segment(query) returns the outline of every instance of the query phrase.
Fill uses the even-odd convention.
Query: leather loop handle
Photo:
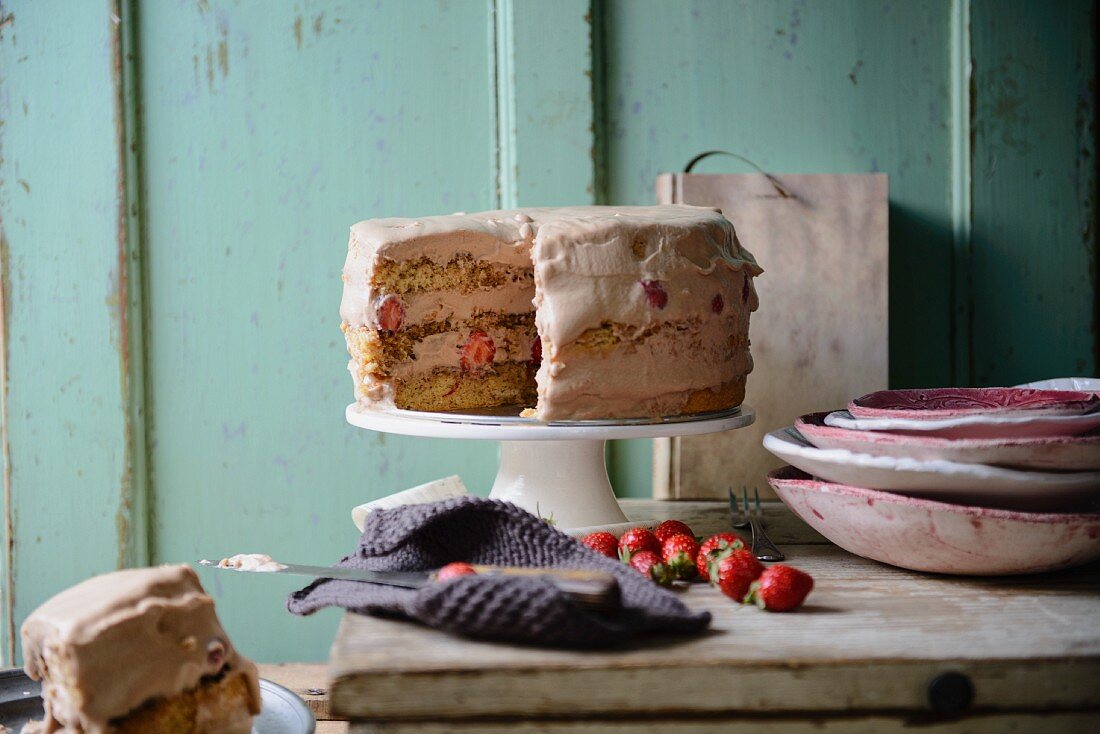
[[[709,150],[701,153],[692,158],[686,165],[683,172],[686,174],[691,174],[692,170],[699,162],[708,157],[715,155],[724,155],[732,157],[745,163],[767,178],[781,198],[795,198],[780,183],[775,177],[764,170],[754,162],[739,154],[722,150]]]

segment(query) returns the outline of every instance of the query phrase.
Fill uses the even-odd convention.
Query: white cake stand
[[[746,427],[755,421],[755,411],[747,405],[729,411],[659,419],[630,419],[606,421],[569,421],[546,423],[518,416],[520,408],[511,406],[477,413],[453,413],[368,409],[353,403],[346,408],[346,419],[352,425],[374,431],[424,437],[500,441],[500,463],[490,497],[512,503],[552,521],[562,529],[627,523],[612,489],[605,465],[606,440],[698,435]]]

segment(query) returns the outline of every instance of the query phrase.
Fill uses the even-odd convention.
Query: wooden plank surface
[[[590,12],[591,0],[494,0],[499,169],[499,207],[508,208],[519,206],[564,206],[594,203],[593,118],[592,63]]]
[[[302,698],[318,720],[328,720],[333,718],[328,702],[329,677],[325,665],[314,663],[258,663],[260,677],[270,680],[289,689]]]
[[[906,386],[950,383],[950,261],[952,244],[949,222],[950,158],[948,90],[949,3],[938,0],[895,2],[843,0],[821,3],[703,0],[680,4],[653,0],[608,0],[603,7],[606,95],[603,101],[606,118],[607,200],[612,203],[653,203],[656,174],[680,170],[697,153],[718,148],[740,153],[767,170],[780,173],[887,173],[890,180],[890,333],[891,382]],[[701,163],[696,173],[751,172],[747,166],[719,157]],[[783,278],[762,261],[766,277]]]
[[[459,718],[471,716],[620,715],[690,711],[711,714],[733,712],[920,710],[926,707],[925,688],[934,675],[951,670],[968,674],[974,683],[976,709],[1080,708],[1100,705],[1100,628],[1100,569],[1095,567],[1037,578],[988,580],[939,577],[906,572],[852,556],[830,545],[784,546],[791,563],[814,574],[817,588],[800,613],[777,615],[732,603],[713,589],[698,583],[682,594],[689,606],[710,610],[715,617],[709,633],[691,638],[650,637],[625,650],[588,652],[535,649],[463,640],[409,623],[347,614],[332,650],[332,711],[346,716],[387,719]]]
[[[758,173],[731,175],[662,173],[656,185],[660,202],[719,207],[736,226],[739,242],[780,277],[756,277],[753,284],[759,298],[759,309],[752,314],[749,335],[753,365],[746,384],[747,401],[756,412],[755,423],[740,430],[654,441],[655,462],[669,466],[669,472],[654,473],[654,497],[660,499],[722,499],[730,487],[775,499],[766,474],[787,464],[761,445],[766,434],[790,425],[794,416],[844,407],[853,397],[888,388],[888,183],[886,174],[815,175],[780,174],[772,179]],[[845,282],[844,289],[821,288],[819,284]],[[806,369],[820,360],[829,362],[828,369]],[[777,196],[777,184],[790,196]]]
[[[890,2],[848,0],[820,3],[719,0],[673,3],[656,0],[610,0],[598,4],[600,36],[602,156],[606,173],[603,200],[613,203],[651,203],[656,174],[680,169],[694,154],[711,149],[734,150],[776,173],[885,171],[890,177],[890,386],[1002,385],[1055,376],[1095,374],[1100,346],[1100,270],[1097,266],[1096,67],[1096,3],[1092,1],[975,0]],[[615,479],[636,488],[645,486],[652,462],[649,441],[615,445]],[[702,163],[697,172],[748,172],[748,168],[720,158]],[[783,276],[762,260],[766,278]]]
[[[154,415],[152,442],[155,560],[163,562],[258,550],[308,563],[331,563],[353,548],[358,536],[349,512],[357,504],[449,474],[459,473],[473,491],[488,492],[495,470],[496,448],[492,443],[408,438],[353,429],[342,416],[353,396],[339,320],[340,277],[350,224],[365,218],[492,208],[497,180],[490,2],[374,2],[370,3],[142,3],[140,9],[149,302],[149,397]],[[340,617],[326,612],[302,619],[284,612],[286,594],[303,583],[223,579],[201,570],[232,640],[254,657],[284,660],[323,660]]]
[[[589,200],[590,167],[577,136],[590,118],[604,203],[650,203],[655,172],[676,169],[702,148],[732,147],[771,169],[887,172],[892,179],[892,379],[897,386],[965,381],[968,341],[949,334],[976,333],[975,380],[995,380],[1054,369],[1096,370],[1088,294],[1095,291],[1095,175],[1093,161],[1095,24],[1090,2],[974,4],[974,157],[956,168],[949,152],[972,131],[955,112],[970,99],[965,59],[950,20],[968,0],[700,1],[610,0],[594,2],[593,107],[584,108],[587,26],[577,1],[432,0],[146,3],[112,0],[56,11],[57,3],[0,0],[0,266],[3,299],[1,455],[6,498],[0,552],[0,656],[11,659],[21,618],[50,594],[93,573],[144,560],[177,561],[220,552],[263,550],[329,563],[355,545],[347,509],[365,500],[455,472],[475,491],[487,492],[495,468],[494,446],[375,435],[345,427],[341,411],[351,395],[335,311],[347,225],[361,217],[488,208],[501,202],[501,100],[514,90],[518,203]],[[270,659],[323,659],[338,619],[334,612],[301,621],[281,612],[288,585],[266,580],[225,585],[205,575],[232,635],[249,654]],[[951,305],[968,302],[967,277],[951,277],[955,202],[969,200],[951,171],[973,171],[975,269],[973,325]],[[649,443],[612,446],[612,481],[625,494],[649,494]],[[515,90],[498,77],[497,10],[510,7]],[[123,147],[139,157],[138,174],[126,184]],[[134,286],[135,254],[148,296],[142,305]],[[155,501],[143,512],[145,457]],[[147,455],[140,446],[146,409],[153,412]],[[134,252],[125,223],[140,232],[142,252]],[[125,70],[135,71],[136,95],[126,93]],[[148,396],[139,395],[141,366],[148,367]],[[1017,336],[1031,351],[1007,353]],[[132,59],[117,53],[133,36]]]
[[[804,716],[779,715],[767,716],[722,716],[700,720],[677,718],[636,718],[532,721],[516,719],[389,721],[352,722],[350,731],[359,734],[429,734],[449,732],[512,732],[578,734],[582,732],[637,732],[641,734],[707,734],[723,732],[761,732],[779,734],[799,734],[803,732],[875,732],[902,728],[918,720],[911,714],[904,718],[885,715],[810,715]],[[921,722],[922,731],[939,732],[968,732],[980,734],[1007,731],[1081,732],[1100,727],[1100,714],[1094,712],[981,714],[958,719],[936,720],[926,716]],[[325,701],[329,679],[325,666],[318,664],[260,664],[260,675],[293,690],[305,700],[317,717],[317,734],[342,734],[350,730],[347,721],[334,720]]]
[[[1097,290],[1096,34],[1098,5],[1094,0],[1064,0],[1053,4],[1023,0],[975,0],[971,5],[972,101],[972,229],[970,247],[969,289],[959,307],[971,326],[970,371],[959,379],[979,385],[1002,385],[1060,376],[1096,374],[1100,332],[1100,303]]]
[[[0,585],[0,667],[19,663],[17,626],[43,599],[89,576],[141,560],[145,552],[131,541],[142,536],[143,512],[134,513],[135,489],[142,479],[133,474],[132,438],[144,429],[132,421],[134,390],[130,341],[127,221],[121,43],[117,2],[77,3],[60,13],[55,3],[0,2],[0,302],[2,306],[0,374],[4,516],[0,554],[3,581]]]
[[[473,492],[487,493],[496,469],[496,444],[483,441],[447,441],[379,434],[350,428],[343,420],[343,407],[353,399],[337,312],[348,227],[362,218],[483,210],[500,205],[499,181],[507,173],[510,192],[525,204],[583,202],[593,172],[587,144],[578,140],[592,124],[584,3],[400,1],[373,3],[151,3],[140,6],[148,248],[150,401],[153,408],[154,544],[157,561],[175,561],[256,549],[309,563],[332,563],[353,547],[358,536],[348,514],[356,504],[457,472]],[[283,612],[285,594],[302,583],[232,582],[204,573],[232,639],[272,660],[323,659],[339,618],[332,612],[297,619]],[[516,102],[520,114],[503,125],[510,142],[498,140],[501,99]],[[516,168],[500,171],[500,146],[510,147]],[[495,49],[496,26],[506,27],[511,47]],[[512,72],[498,79],[495,55],[506,55]],[[561,34],[534,31],[560,25]]]
[[[325,666],[321,664],[288,663],[258,664],[260,677],[272,681],[289,689],[302,698],[313,713],[317,721],[316,734],[345,734],[348,730],[348,722],[334,718],[330,711],[328,703],[328,674]]]
[[[996,714],[935,721],[883,716],[795,717],[760,718],[756,717],[723,717],[694,720],[679,718],[656,718],[607,720],[549,721],[498,720],[494,721],[356,722],[351,725],[350,734],[435,734],[484,732],[488,734],[511,732],[526,734],[826,734],[873,734],[886,731],[907,731],[919,725],[919,731],[934,734],[1000,734],[1013,731],[1076,734],[1097,729],[1100,725],[1100,713],[1082,712],[1078,713],[1024,714]]]
[[[606,130],[603,141],[608,203],[650,204],[654,202],[654,181],[658,173],[680,170],[695,154],[716,148],[740,153],[767,170],[782,173],[887,173],[890,190],[889,364],[892,386],[950,385],[951,327],[951,259],[948,65],[949,3],[936,0],[897,2],[842,0],[822,3],[703,0],[681,3],[658,0],[609,0],[598,5],[602,10],[605,94],[601,101]],[[650,441],[633,441],[616,445],[616,479],[635,488],[649,486],[651,460]],[[697,173],[748,173],[749,167],[722,157],[700,163]],[[763,260],[764,278],[781,280],[784,274]],[[829,368],[815,363],[808,370]]]

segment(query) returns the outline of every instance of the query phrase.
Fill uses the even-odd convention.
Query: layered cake
[[[534,406],[534,415],[542,421],[683,415],[739,406],[752,365],[748,337],[749,315],[759,306],[752,279],[763,271],[738,241],[732,224],[712,207],[670,206],[543,208],[405,219],[372,219],[353,225],[343,276],[342,322],[357,399],[364,407],[385,406],[424,411],[464,410],[507,405]]]
[[[194,572],[186,564],[120,571],[95,577],[56,595],[34,611],[22,626],[22,642],[26,673],[34,680],[41,680],[46,718],[24,730],[35,734],[61,731],[76,734],[247,734],[261,705],[256,667],[234,649],[217,619],[212,599],[205,594]]]

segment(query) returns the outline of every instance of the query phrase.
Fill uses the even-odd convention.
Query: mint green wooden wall
[[[732,148],[773,171],[885,172],[891,175],[891,380],[895,385],[990,384],[1096,371],[1095,3],[976,0],[703,1],[639,0],[388,0],[381,2],[58,2],[0,1],[0,264],[2,268],[2,440],[4,503],[0,635],[3,660],[17,659],[17,625],[44,597],[90,574],[134,563],[181,561],[245,550],[263,550],[307,562],[330,562],[355,543],[348,511],[353,504],[452,472],[487,491],[495,459],[493,446],[377,435],[350,429],[341,418],[351,392],[336,312],[347,226],[359,218],[538,204],[652,202],[653,178],[707,148]],[[338,615],[298,621],[282,611],[288,582],[204,574],[231,634],[245,651],[264,661],[324,657]],[[624,494],[648,492],[649,444],[620,443],[611,452],[613,479]],[[718,160],[701,170],[737,170]]]

